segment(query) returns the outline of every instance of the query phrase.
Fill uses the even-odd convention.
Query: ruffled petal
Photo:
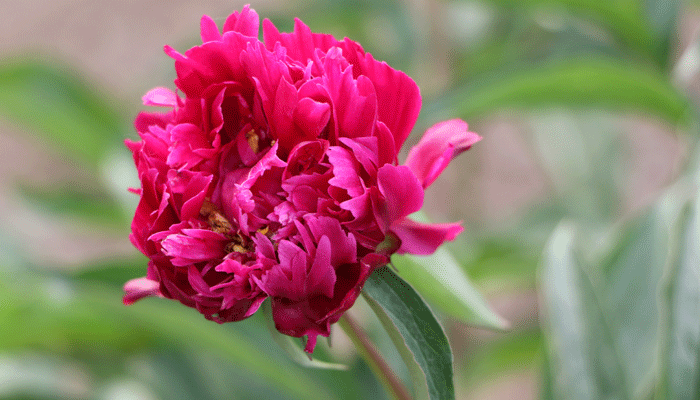
[[[317,61],[316,49],[320,50],[325,53],[332,47],[338,45],[339,42],[331,35],[326,34],[312,33],[309,27],[300,20],[295,18],[294,32],[288,33],[280,33],[271,21],[266,18],[263,22],[263,36],[266,47],[271,50],[279,43],[288,50],[288,56],[294,60],[300,61],[302,64],[306,64],[308,60]]]
[[[464,230],[459,223],[429,224],[424,224],[416,222],[406,218],[392,225],[390,230],[401,240],[401,245],[397,252],[401,254],[408,253],[418,255],[427,255],[431,254],[441,245],[446,241],[451,241]]]
[[[126,305],[130,305],[139,300],[145,297],[154,296],[161,296],[159,288],[160,288],[159,282],[151,280],[145,277],[129,280],[124,286],[125,294],[123,298],[123,303]]]
[[[259,16],[255,10],[251,9],[249,5],[245,5],[240,12],[234,11],[226,20],[223,29],[224,33],[229,32],[238,32],[245,36],[257,38],[259,30]]]
[[[203,43],[211,41],[220,41],[222,36],[221,35],[216,24],[211,17],[205,15],[200,19],[200,24],[201,38]]]
[[[384,206],[381,212],[388,226],[394,223],[393,222],[419,210],[422,206],[424,197],[424,191],[413,172],[407,166],[396,166],[388,164],[383,166],[378,170],[377,179],[378,187],[385,200]]]
[[[370,53],[366,54],[359,44],[346,39],[344,43],[346,48],[345,57],[353,66],[354,76],[366,76],[372,83],[377,96],[378,111],[377,119],[385,124],[393,135],[395,147],[397,153],[410,133],[419,115],[422,100],[418,86],[410,77],[403,72],[392,68],[385,62],[376,61]]]
[[[427,130],[420,142],[410,150],[405,163],[416,175],[424,188],[428,187],[440,174],[454,157],[469,149],[475,143],[481,140],[481,136],[468,131],[467,122],[457,119],[437,123]]]
[[[142,99],[144,105],[149,106],[176,107],[178,103],[178,98],[176,93],[169,89],[164,87],[156,87],[145,94]]]

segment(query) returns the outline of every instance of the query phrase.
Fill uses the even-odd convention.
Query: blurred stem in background
[[[368,336],[349,314],[351,313],[345,313],[338,323],[351,340],[357,350],[367,363],[388,391],[396,400],[408,400],[412,398],[410,394],[401,381],[391,369],[387,362],[385,361]]]

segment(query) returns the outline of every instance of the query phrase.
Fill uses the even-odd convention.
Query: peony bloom
[[[142,187],[133,191],[141,196],[132,224],[131,241],[149,260],[147,276],[126,283],[124,301],[127,305],[145,296],[163,296],[195,308],[207,318],[221,323],[241,320],[254,314],[266,298],[270,297],[275,325],[280,332],[297,337],[308,336],[306,351],[312,352],[318,335],[328,336],[330,327],[354,303],[370,273],[389,262],[391,253],[428,254],[463,230],[458,224],[420,224],[407,217],[422,207],[424,191],[452,159],[480,139],[459,119],[436,124],[410,153],[406,165],[398,165],[397,154],[416,121],[422,101],[414,80],[365,53],[360,45],[346,38],[339,42],[329,35],[315,34],[297,19],[293,33],[280,33],[268,19],[263,22],[264,41],[258,40],[259,18],[248,6],[228,17],[221,33],[211,18],[204,16],[201,21],[202,44],[181,54],[166,45],[165,52],[175,60],[177,93],[165,88],[154,88],[143,97],[144,104],[168,109],[163,113],[141,113],[134,122],[141,141],[126,141],[137,167]]]

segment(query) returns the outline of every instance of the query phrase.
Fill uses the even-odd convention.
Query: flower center
[[[200,210],[200,215],[206,218],[207,222],[213,231],[224,235],[229,236],[234,232],[231,223],[226,218],[209,199],[206,198]]]

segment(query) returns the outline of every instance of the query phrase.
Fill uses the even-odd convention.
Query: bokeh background
[[[425,128],[440,120],[460,117],[485,139],[454,161],[427,193],[425,213],[436,222],[463,220],[466,232],[448,248],[492,310],[510,322],[510,330],[497,331],[474,327],[451,314],[444,302],[435,306],[448,333],[455,356],[455,381],[458,399],[596,399],[699,398],[700,285],[695,214],[700,53],[700,9],[694,2],[677,0],[349,0],[257,1],[251,6],[286,32],[298,16],[315,31],[353,38],[376,57],[411,75],[422,89],[422,114],[405,149],[417,142]],[[130,123],[141,107],[141,95],[154,86],[173,86],[173,62],[161,51],[164,43],[183,51],[199,42],[199,17],[206,13],[222,24],[228,14],[245,3],[234,1],[144,0],[138,1],[0,0],[0,213],[0,398],[172,399],[285,398],[379,399],[386,395],[341,332],[333,333],[333,346],[319,348],[319,358],[349,365],[349,373],[299,367],[271,340],[262,315],[240,323],[219,326],[176,304],[153,298],[128,308],[121,306],[121,284],[145,272],[145,261],[128,242],[129,222],[138,199],[124,190],[139,183],[123,138],[136,138]],[[404,379],[407,375],[392,345],[361,301],[353,311]],[[439,299],[439,286],[428,300]]]

